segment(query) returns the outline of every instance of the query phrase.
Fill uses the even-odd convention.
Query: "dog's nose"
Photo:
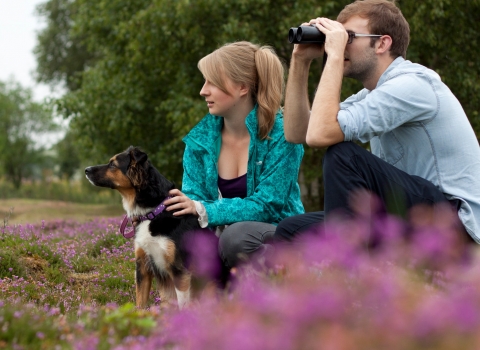
[[[87,167],[86,169],[85,167],[85,174],[88,175],[91,171],[91,167]]]

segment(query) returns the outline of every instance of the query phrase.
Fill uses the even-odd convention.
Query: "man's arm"
[[[286,89],[284,113],[284,131],[286,140],[293,143],[305,143],[306,139],[307,130],[309,122],[310,109],[310,105],[308,97],[308,77],[311,61],[298,58],[294,55],[292,56]]]
[[[344,135],[337,120],[337,115],[340,109],[340,95],[343,77],[344,61],[344,52],[348,36],[342,24],[323,18],[318,20],[317,26],[326,36],[326,42],[325,47],[328,57],[316,94],[313,104],[306,136],[306,141],[309,146],[316,148],[326,147],[344,141]]]
[[[335,57],[329,56],[316,93],[312,108],[310,120],[308,126],[306,137],[306,142],[310,147],[317,148],[327,147],[334,144],[344,141],[344,135],[337,120],[337,115],[340,109],[340,93],[342,84],[344,59],[342,54],[342,57]]]
[[[308,80],[309,70],[312,60],[323,56],[324,52],[323,45],[313,44],[296,44],[292,53],[292,58],[289,71],[286,89],[284,115],[284,130],[286,140],[293,143],[305,143],[310,114],[310,104],[308,96]],[[304,23],[301,25],[310,25],[310,23]]]

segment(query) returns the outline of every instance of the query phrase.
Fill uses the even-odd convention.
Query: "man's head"
[[[358,0],[353,3],[346,6],[337,17],[337,21],[343,24],[354,16],[358,16],[368,20],[369,34],[389,35],[392,39],[392,44],[390,50],[391,57],[394,58],[401,56],[406,59],[406,53],[409,42],[410,31],[408,23],[405,19],[399,8],[395,5],[395,1],[383,0]],[[376,38],[371,38],[372,47]]]

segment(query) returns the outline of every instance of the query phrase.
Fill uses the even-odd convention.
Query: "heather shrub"
[[[14,276],[25,276],[25,269],[23,265],[19,262],[17,256],[13,253],[5,248],[0,250],[0,276],[12,278]]]
[[[138,348],[173,347],[184,349],[360,349],[376,348],[385,349],[449,349],[453,348],[474,349],[480,345],[477,330],[480,326],[480,277],[471,274],[479,260],[475,253],[473,244],[466,247],[449,208],[440,208],[433,212],[420,207],[417,213],[412,213],[409,223],[393,217],[362,218],[352,221],[332,221],[324,227],[302,237],[291,245],[277,246],[274,255],[260,257],[254,264],[246,265],[238,270],[232,291],[222,298],[213,298],[209,295],[187,309],[169,316],[166,329],[162,327]],[[137,348],[133,342],[124,348]]]
[[[62,331],[61,317],[52,317],[48,309],[42,310],[37,309],[33,304],[24,304],[19,302],[9,303],[0,300],[0,348],[19,349],[53,349],[57,346],[60,348],[66,348],[70,347],[64,332]]]
[[[104,234],[97,238],[97,239],[88,249],[87,255],[89,255],[95,258],[101,255],[102,252],[118,248],[124,245],[125,239],[120,235],[116,235]]]
[[[148,310],[138,310],[132,304],[135,298],[133,241],[124,239],[118,232],[119,218],[96,220],[84,223],[66,222],[51,222],[41,226],[6,227],[6,239],[0,241],[0,304],[0,329],[9,330],[0,334],[0,348],[41,348],[40,344],[60,344],[60,348],[85,349],[364,349],[480,349],[480,274],[476,272],[480,259],[476,244],[465,244],[454,216],[448,208],[414,208],[406,220],[386,215],[375,216],[369,212],[360,212],[356,220],[335,219],[289,244],[276,244],[270,254],[257,257],[233,271],[226,290],[212,289],[209,280],[219,272],[218,259],[209,259],[216,255],[216,238],[204,233],[195,234],[190,244],[190,261],[198,277],[198,295],[187,308],[180,311],[175,304],[162,301],[153,287]],[[37,321],[24,340],[20,334],[27,318],[14,317],[15,312]],[[23,276],[4,272],[12,267],[12,260],[24,265]],[[60,263],[54,264],[46,259],[51,255],[58,257]],[[11,253],[9,263],[4,256],[6,251]]]

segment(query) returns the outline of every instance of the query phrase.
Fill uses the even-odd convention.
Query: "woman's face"
[[[233,83],[230,79],[226,78],[226,88],[229,93],[226,93],[206,79],[204,84],[199,94],[204,97],[207,103],[209,113],[218,116],[227,117],[234,112],[236,107],[239,103],[241,97],[245,95],[245,89],[239,84]]]

